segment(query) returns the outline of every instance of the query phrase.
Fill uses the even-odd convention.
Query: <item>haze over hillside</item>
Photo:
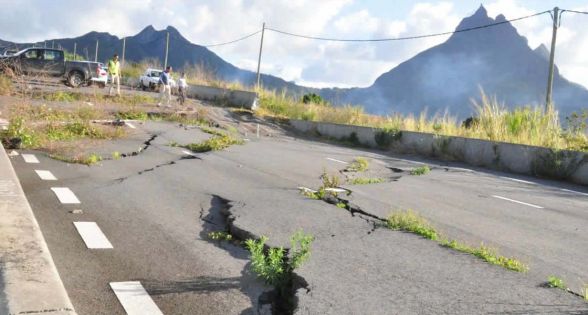
[[[445,42],[420,53],[378,77],[371,86],[364,88],[334,88],[320,89],[303,87],[271,75],[262,75],[262,84],[269,89],[286,89],[291,93],[298,95],[307,92],[316,92],[336,104],[362,104],[368,112],[381,114],[404,113],[419,113],[426,108],[430,114],[448,112],[463,118],[472,114],[471,98],[479,98],[481,88],[489,95],[496,95],[499,100],[509,106],[544,104],[549,52],[543,45],[532,50],[525,39],[509,22],[500,25],[473,31],[454,34]],[[237,81],[249,86],[255,84],[255,72],[237,68],[206,48],[190,42],[171,26],[157,32],[151,25],[134,36],[127,37],[126,60],[136,62],[149,58],[162,59],[165,48],[166,32],[170,34],[169,64],[178,69],[186,65],[202,65],[215,72],[220,79],[228,81]],[[94,60],[95,41],[99,41],[99,61],[106,61],[113,53],[122,51],[122,39],[107,33],[92,32],[76,38],[54,39],[55,44],[72,52],[75,41],[78,53]],[[556,68],[554,83],[554,100],[562,117],[574,111],[578,111],[588,106],[588,89],[564,79]],[[481,6],[473,15],[462,20],[456,28],[457,30],[506,21],[502,14],[493,19],[489,17],[485,8]],[[0,41],[0,45],[7,46],[16,44]],[[30,44],[18,44],[21,48]]]

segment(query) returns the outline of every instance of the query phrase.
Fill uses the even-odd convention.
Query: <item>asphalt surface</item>
[[[431,161],[432,172],[423,176],[408,176],[408,170],[419,165],[418,159],[400,160],[382,153],[299,139],[277,132],[271,137],[255,138],[221,152],[190,154],[168,144],[200,141],[210,136],[195,129],[180,128],[174,124],[149,122],[137,126],[136,138],[110,144],[101,150],[124,152],[143,146],[144,137],[158,135],[139,155],[117,160],[104,161],[98,166],[71,165],[52,160],[37,152],[40,164],[25,164],[21,156],[13,157],[12,162],[39,223],[66,288],[79,314],[124,314],[124,310],[109,286],[110,282],[139,280],[163,314],[253,314],[266,312],[267,308],[260,303],[260,294],[270,289],[249,272],[248,253],[240,246],[208,239],[207,232],[229,229],[238,235],[268,236],[271,246],[288,246],[290,235],[300,229],[315,235],[311,259],[296,273],[309,284],[297,292],[299,314],[588,314],[588,303],[573,294],[543,287],[548,275],[561,276],[576,293],[588,279],[588,197],[586,188],[549,181],[532,180],[535,184],[507,179],[508,174],[453,168]],[[503,254],[515,256],[530,266],[529,273],[518,273],[488,264],[474,257],[452,251],[414,235],[376,227],[372,219],[299,195],[297,187],[318,188],[322,171],[337,173],[358,155],[370,158],[371,175],[386,178],[386,183],[346,187],[354,191],[348,198],[368,213],[385,218],[392,210],[411,208],[426,217],[446,235],[474,245],[482,242],[498,247]],[[112,245],[113,249],[88,249],[73,225],[74,221],[95,221]],[[61,205],[50,187],[69,187],[82,202],[78,205]],[[50,170],[58,181],[41,181],[34,169]],[[229,223],[222,214],[223,209],[232,215]]]

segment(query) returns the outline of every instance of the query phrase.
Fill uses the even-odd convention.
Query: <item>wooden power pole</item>
[[[124,67],[125,61],[125,57],[126,41],[126,37],[124,38],[123,39],[122,56],[122,65],[120,66]]]
[[[547,87],[546,98],[546,112],[552,112],[554,108],[553,107],[552,95],[554,72],[554,63],[556,43],[557,30],[559,26],[560,15],[560,11],[558,7],[553,8],[553,26],[551,46],[549,64],[549,70]]]
[[[169,41],[169,32],[167,32],[166,43],[165,55],[164,64],[164,69],[167,68],[168,58]]]
[[[98,60],[98,54],[99,42],[100,41],[96,40],[95,56],[95,62],[99,61]]]
[[[258,58],[257,75],[257,89],[261,88],[260,87],[260,68],[262,53],[264,36],[265,26],[265,21],[262,26],[262,30],[260,46],[259,54]]]

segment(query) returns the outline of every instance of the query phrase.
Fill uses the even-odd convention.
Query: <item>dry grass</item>
[[[11,94],[13,90],[13,86],[12,81],[8,77],[4,75],[0,75],[0,95],[9,95]]]
[[[561,150],[566,149],[584,151],[588,151],[588,137],[582,131],[574,130],[564,130],[561,126],[555,113],[545,113],[542,108],[527,106],[509,110],[494,98],[489,97],[482,92],[480,102],[474,104],[477,118],[469,127],[464,126],[456,118],[446,114],[442,116],[429,116],[426,111],[417,116],[413,115],[376,116],[364,113],[362,107],[349,105],[337,107],[327,105],[305,104],[289,95],[286,91],[279,92],[262,90],[260,94],[260,108],[256,113],[261,116],[267,116],[342,124],[365,126],[389,130],[401,130],[431,133],[442,135],[472,138],[545,147]]]

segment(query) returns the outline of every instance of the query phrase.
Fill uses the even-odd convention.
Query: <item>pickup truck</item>
[[[68,61],[64,59],[64,50],[41,48],[28,48],[9,56],[4,57],[0,57],[0,71],[4,72],[11,71],[17,75],[43,75],[57,77],[63,77],[68,84],[73,87],[78,87],[92,82],[92,78],[96,77],[99,70],[99,65],[97,62],[81,61]]]

